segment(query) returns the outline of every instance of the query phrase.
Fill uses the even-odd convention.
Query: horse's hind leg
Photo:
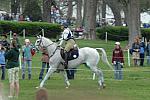
[[[104,80],[103,73],[101,70],[96,67],[94,67],[90,69],[98,76],[98,83],[100,87],[101,88],[105,88]]]
[[[69,88],[70,84],[70,83],[67,76],[66,71],[61,71],[62,74],[64,78],[66,86],[66,88]]]

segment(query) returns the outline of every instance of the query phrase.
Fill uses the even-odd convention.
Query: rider
[[[62,27],[64,31],[62,33],[62,37],[58,40],[61,40],[59,45],[62,46],[64,43],[65,45],[64,51],[65,57],[64,61],[65,59],[64,65],[67,70],[68,60],[67,61],[68,52],[71,51],[69,50],[73,48],[75,44],[75,40],[74,39],[73,34],[69,28],[68,29],[68,24],[66,23],[64,23]]]

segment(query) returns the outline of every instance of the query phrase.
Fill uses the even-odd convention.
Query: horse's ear
[[[41,34],[40,36],[39,34],[39,38],[42,38]]]

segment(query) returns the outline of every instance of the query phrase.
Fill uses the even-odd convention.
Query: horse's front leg
[[[66,88],[69,88],[70,84],[70,83],[68,79],[66,71],[61,71],[62,75],[63,75],[66,86]]]
[[[56,68],[54,68],[50,67],[47,73],[46,74],[46,75],[40,84],[40,87],[43,87],[45,82],[50,76],[55,70],[56,72]]]

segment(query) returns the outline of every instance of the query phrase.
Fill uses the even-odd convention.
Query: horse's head
[[[37,36],[37,39],[35,43],[35,46],[38,50],[42,48],[46,48],[52,44],[54,43],[50,40],[46,38],[41,36]]]

